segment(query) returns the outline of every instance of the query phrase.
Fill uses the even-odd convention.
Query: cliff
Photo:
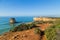
[[[32,29],[30,30],[18,32],[10,32],[5,34],[0,37],[0,40],[40,40],[40,36],[34,33],[34,29]]]
[[[43,17],[34,17],[33,20],[36,21],[55,21],[57,19],[53,18]]]
[[[46,36],[45,35],[41,36],[43,37],[41,38],[40,34],[35,34],[34,32],[35,28],[33,28],[31,29],[22,31],[12,32],[5,33],[5,34],[0,36],[0,40],[42,40],[40,39],[45,40],[46,40]],[[49,25],[50,24],[39,24],[36,26],[40,26],[38,27],[45,30]]]

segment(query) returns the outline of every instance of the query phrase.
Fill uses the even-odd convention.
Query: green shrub
[[[40,29],[39,28],[35,28],[34,33],[36,34],[40,34]]]
[[[19,25],[12,30],[11,29],[12,32],[21,31],[30,29],[36,27],[34,23],[30,24],[27,24],[23,23]]]
[[[45,34],[47,38],[47,40],[56,40],[56,31],[55,26],[53,26],[49,27],[49,28],[45,30]]]

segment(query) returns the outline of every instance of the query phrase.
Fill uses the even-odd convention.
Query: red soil
[[[23,31],[17,32],[10,32],[5,34],[0,37],[0,40],[38,40],[43,39],[41,40],[46,40],[46,36],[44,34],[41,39],[41,36],[39,34],[35,34],[34,31],[35,28],[32,29]],[[45,30],[49,25],[48,23],[46,24],[37,24],[37,27],[38,25],[41,30]]]
[[[43,31],[48,28],[51,24],[47,23],[43,24],[37,24],[38,27]]]

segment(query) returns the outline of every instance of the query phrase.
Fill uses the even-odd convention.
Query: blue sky
[[[59,16],[60,18],[60,0],[0,0],[0,16]]]

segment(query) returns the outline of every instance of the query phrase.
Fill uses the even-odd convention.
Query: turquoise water
[[[33,17],[0,17],[0,34],[2,34],[9,31],[11,29],[19,25],[19,24],[24,22],[24,23],[28,22],[32,22],[33,21]],[[17,22],[20,22],[18,23],[14,23],[16,24],[12,25],[9,23],[10,18],[15,18]]]

